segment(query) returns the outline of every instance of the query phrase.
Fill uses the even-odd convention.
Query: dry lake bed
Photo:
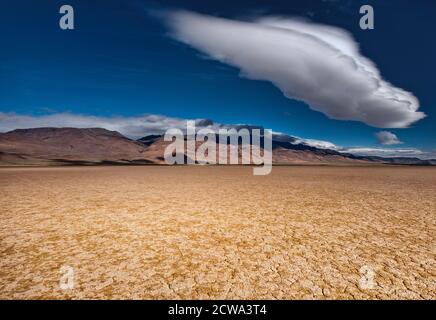
[[[270,176],[253,176],[250,167],[154,166],[105,166],[99,167],[8,168],[0,168],[0,299],[60,299],[64,298],[83,299],[364,299],[436,299],[436,168],[422,167],[340,167],[302,166],[274,167]]]

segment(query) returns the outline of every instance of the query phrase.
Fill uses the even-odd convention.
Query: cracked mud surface
[[[253,176],[250,167],[145,167],[4,168],[0,172],[0,299],[25,298],[199,299],[334,299],[389,298],[436,299],[436,284],[435,242],[436,228],[436,169],[403,167],[274,167],[270,176]],[[61,266],[71,266],[74,270],[74,289],[60,290]]]

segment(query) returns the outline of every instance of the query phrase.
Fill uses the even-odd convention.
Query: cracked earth
[[[0,174],[0,299],[104,299],[421,299],[436,299],[435,239],[436,231],[436,169],[420,167],[274,167],[270,176],[253,176],[250,167],[150,166],[110,167],[2,168]],[[61,290],[60,283],[65,265],[74,271],[72,288]]]

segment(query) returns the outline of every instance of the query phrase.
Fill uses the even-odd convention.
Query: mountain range
[[[165,148],[171,142],[165,142],[162,135],[151,135],[135,140],[127,138],[118,132],[100,128],[49,128],[18,129],[4,133],[0,133],[0,166],[74,165],[121,164],[166,164],[163,157]],[[323,149],[308,145],[291,136],[285,135],[273,135],[272,147],[273,151],[273,165],[311,165],[322,164],[345,165],[394,164],[403,165],[436,165],[436,160],[423,160],[416,158],[387,158],[371,156],[359,156],[328,149]]]

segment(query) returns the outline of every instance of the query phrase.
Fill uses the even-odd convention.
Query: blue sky
[[[36,117],[61,113],[107,117],[119,116],[134,117],[146,114],[156,114],[179,118],[208,118],[220,123],[247,123],[306,138],[330,141],[344,147],[380,147],[374,134],[386,130],[393,133],[402,141],[401,148],[417,148],[431,151],[436,149],[436,107],[435,103],[436,65],[436,43],[430,34],[431,30],[436,30],[436,4],[432,1],[282,1],[191,1],[111,1],[14,1],[6,0],[1,3],[0,18],[2,45],[0,52],[0,112]],[[384,79],[396,86],[412,93],[420,101],[420,110],[428,116],[404,128],[381,129],[361,122],[329,119],[325,114],[310,109],[306,103],[285,97],[278,87],[267,81],[255,81],[240,77],[238,68],[207,57],[204,53],[169,36],[168,26],[160,19],[149,14],[150,10],[171,10],[182,9],[235,20],[245,20],[254,17],[275,15],[304,17],[313,22],[339,27],[350,32],[359,45],[361,54],[374,62]],[[375,30],[361,30],[359,26],[359,6],[369,3],[373,5],[375,13]],[[68,2],[75,10],[75,30],[61,30],[58,25],[60,16],[59,7]]]

